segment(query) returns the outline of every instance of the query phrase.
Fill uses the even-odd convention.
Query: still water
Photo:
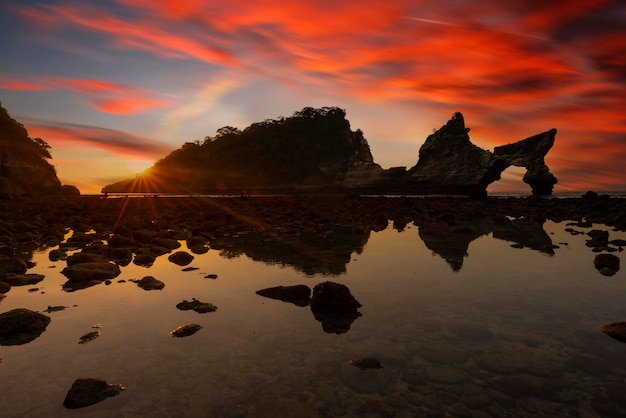
[[[442,237],[425,225],[393,225],[367,236],[331,259],[323,252],[300,264],[288,253],[258,254],[251,249],[233,253],[212,249],[205,254],[194,254],[190,272],[160,256],[150,268],[129,264],[114,281],[71,292],[63,291],[65,261],[50,262],[47,248],[33,252],[31,273],[45,274],[45,279],[36,285],[13,287],[0,304],[0,313],[19,307],[43,312],[48,306],[67,306],[64,310],[46,313],[53,319],[42,336],[25,345],[0,347],[0,409],[2,417],[297,417],[530,416],[622,416],[626,411],[626,345],[601,333],[602,325],[626,319],[626,276],[623,269],[608,278],[594,269],[592,249],[584,245],[588,235],[566,233],[566,223],[547,222],[522,226],[491,226],[478,236]],[[344,284],[361,304],[360,315],[343,334],[326,333],[310,309],[256,295],[256,291],[270,287],[304,284],[312,288],[325,280]],[[79,410],[64,410],[63,400],[74,379],[84,376],[98,377],[127,387],[120,395]],[[218,311],[204,314],[176,309],[176,303],[194,298],[217,305]],[[185,323],[198,323],[203,329],[187,338],[173,338],[168,332]],[[131,281],[149,275],[165,283],[164,290],[145,291]],[[359,371],[349,360],[366,356],[378,358],[383,368]],[[79,337],[94,330],[93,324],[101,324],[99,338],[79,345]],[[610,230],[611,239],[626,239],[626,234]],[[574,227],[581,232],[609,227],[594,224],[592,228]]]

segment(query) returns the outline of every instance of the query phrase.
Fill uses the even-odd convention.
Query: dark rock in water
[[[106,258],[99,254],[92,253],[86,252],[76,253],[71,255],[67,257],[66,262],[68,266],[71,266],[83,263],[89,263],[98,262],[100,263],[107,262]]]
[[[168,238],[156,238],[153,240],[153,244],[157,246],[166,248],[170,250],[173,250],[181,247],[181,244],[176,240]]]
[[[59,249],[55,249],[50,251],[49,256],[49,260],[52,261],[56,261],[63,260],[67,259],[67,253],[64,251]]]
[[[626,322],[614,322],[609,324],[602,327],[602,332],[611,337],[621,342],[626,343]]]
[[[321,321],[324,332],[340,334],[347,332],[352,324],[361,314],[358,310],[362,305],[354,298],[347,287],[341,284],[330,282],[323,282],[314,287],[310,303],[311,310],[316,320]]]
[[[626,240],[620,239],[614,239],[609,242],[609,244],[619,247],[626,247]]]
[[[185,269],[184,267],[181,271],[185,272],[196,271],[194,270],[199,270],[199,268],[197,267],[187,267]]]
[[[8,292],[11,289],[11,285],[5,281],[0,281],[0,294],[4,294]]]
[[[586,193],[582,195],[582,199],[589,200],[593,200],[598,199],[598,193],[597,193],[593,191],[587,191]]]
[[[121,273],[119,266],[108,262],[89,262],[87,263],[82,263],[67,267],[62,270],[61,273],[72,281],[84,281],[97,280],[102,281],[115,278]]]
[[[194,256],[184,251],[180,251],[172,254],[168,257],[168,260],[173,263],[182,266],[188,265],[194,258]]]
[[[43,311],[49,313],[54,312],[61,311],[67,308],[66,306],[49,306]]]
[[[165,286],[165,285],[162,281],[158,280],[151,276],[145,276],[138,282],[137,283],[138,286],[145,290],[162,290]]]
[[[292,286],[279,286],[260,290],[256,292],[256,294],[269,298],[291,303],[301,307],[308,306],[310,301],[311,289],[305,285],[296,285]]]
[[[90,342],[94,340],[101,335],[100,331],[93,331],[82,335],[79,339],[78,344],[84,344]]]
[[[609,232],[602,230],[593,230],[586,233],[591,239],[586,241],[586,246],[591,247],[606,247],[609,242]]]
[[[19,308],[0,314],[0,345],[21,345],[30,342],[40,336],[45,330],[51,319],[46,315],[26,309]]]
[[[64,407],[70,409],[78,409],[98,403],[109,397],[117,396],[122,391],[126,388],[119,384],[109,384],[104,380],[97,378],[84,377],[75,380],[67,394],[63,404]]]
[[[594,259],[594,266],[602,275],[607,276],[612,276],[618,272],[620,268],[620,258],[612,254],[603,253],[601,254],[597,254]]]
[[[169,333],[173,336],[176,337],[185,337],[190,336],[194,334],[202,328],[203,327],[197,324],[186,324],[178,327]]]
[[[133,255],[129,248],[114,248],[108,247],[106,253],[107,258],[112,261],[119,265],[126,266],[132,261]]]
[[[10,257],[6,258],[0,259],[0,278],[5,277],[7,273],[21,274],[25,274],[28,268],[26,261],[22,260],[21,258],[15,257]]]
[[[371,357],[363,357],[350,360],[349,364],[358,368],[362,370],[369,369],[378,369],[383,367],[379,360],[375,358]]]
[[[210,303],[202,302],[194,298],[190,301],[185,300],[177,304],[176,308],[180,310],[192,310],[198,313],[204,313],[213,312],[217,310],[216,306]]]
[[[133,263],[137,265],[145,267],[149,267],[153,264],[156,259],[156,257],[152,252],[148,250],[144,250],[136,254],[133,260]]]
[[[5,275],[4,281],[12,286],[22,286],[35,284],[41,282],[46,276],[39,274],[15,274],[9,273]]]
[[[218,275],[216,274],[208,274],[204,276],[204,278],[213,279],[217,279],[218,277]]]

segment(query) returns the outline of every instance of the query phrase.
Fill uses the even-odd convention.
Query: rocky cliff
[[[527,168],[523,181],[531,186],[533,195],[549,195],[557,181],[556,177],[552,175],[544,161],[544,157],[553,145],[556,133],[556,128],[512,144],[496,147],[493,152],[482,149],[471,143],[462,113],[456,113],[446,124],[428,137],[420,149],[418,163],[408,171],[406,181],[408,189],[423,190],[436,190],[440,193],[458,193],[476,195],[486,195],[486,189],[488,185],[501,178],[501,173],[511,165]]]
[[[7,111],[0,103],[0,194],[4,196],[43,193],[58,193],[79,192],[72,186],[62,186],[54,167],[51,163],[50,146],[41,138],[30,138],[27,131],[23,125],[11,117]]]
[[[264,192],[321,191],[352,191],[362,193],[451,194],[486,196],[488,185],[499,179],[504,170],[512,165],[528,168],[523,180],[530,185],[533,193],[540,195],[550,194],[556,181],[543,159],[554,143],[555,129],[512,144],[496,147],[492,153],[472,144],[462,114],[457,112],[445,125],[428,137],[420,149],[417,164],[407,171],[405,167],[396,167],[385,170],[375,163],[366,140],[360,130],[352,131],[344,110],[334,107],[320,109],[305,108],[288,118],[280,118],[253,124],[242,131],[229,126],[219,129],[215,137],[186,144],[158,162],[148,171],[149,175],[126,180],[105,187],[102,192],[156,192],[201,193],[248,190]]]

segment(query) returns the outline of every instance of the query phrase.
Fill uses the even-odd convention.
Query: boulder
[[[16,257],[8,257],[6,258],[0,259],[0,278],[4,277],[7,273],[22,274],[26,273],[28,267],[26,261],[20,258]]]
[[[11,290],[11,285],[5,281],[0,280],[0,294],[4,294]]]
[[[19,308],[0,314],[0,345],[21,345],[30,342],[40,336],[45,330],[51,319],[47,316],[41,313],[21,308]]]
[[[46,276],[39,274],[14,274],[10,273],[5,276],[4,281],[12,286],[19,286],[32,285],[41,282]]]
[[[305,285],[296,285],[292,286],[279,286],[260,290],[256,292],[256,294],[269,298],[291,303],[301,307],[308,306],[310,302],[311,289]]]
[[[597,270],[604,276],[612,276],[618,272],[620,268],[620,258],[612,254],[604,253],[600,253],[595,256],[594,261],[594,265]]]
[[[62,274],[72,281],[86,281],[97,280],[102,281],[115,278],[121,273],[119,266],[108,262],[89,262],[78,264],[64,268],[61,272]]]
[[[165,286],[165,284],[161,281],[151,276],[146,276],[137,282],[138,286],[145,290],[162,290]]]
[[[98,403],[109,397],[117,396],[122,391],[126,388],[119,384],[109,384],[102,379],[89,377],[83,377],[75,380],[64,399],[63,406],[69,409],[78,409]]]
[[[168,258],[169,261],[180,266],[184,266],[190,264],[192,260],[193,262],[194,256],[184,251],[179,251],[170,255]]]
[[[353,297],[348,288],[344,285],[327,281],[319,284],[314,287],[310,303],[311,310],[316,320],[321,321],[324,332],[339,334],[347,332],[352,324],[361,314],[358,310],[362,305]]]

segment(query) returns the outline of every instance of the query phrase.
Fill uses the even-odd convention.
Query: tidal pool
[[[586,243],[590,229],[610,230],[610,239],[625,239],[626,235],[601,225],[571,227],[582,234],[566,232],[566,223],[514,221],[477,227],[444,233],[438,225],[391,224],[382,230],[345,238],[337,230],[325,238],[336,252],[320,251],[304,241],[284,247],[243,244],[247,236],[232,237],[242,241],[241,251],[210,250],[204,254],[194,254],[190,272],[160,256],[150,268],[130,264],[108,285],[103,283],[71,292],[63,290],[65,261],[49,261],[49,248],[33,252],[32,260],[37,265],[28,271],[45,275],[45,280],[35,285],[13,287],[0,304],[0,313],[19,307],[44,312],[48,307],[65,306],[64,310],[46,313],[52,319],[43,335],[25,345],[0,347],[0,410],[3,417],[285,417],[542,416],[623,416],[626,412],[626,345],[601,333],[602,325],[626,319],[626,277],[623,269],[612,276],[601,275],[593,264],[595,254]],[[260,296],[255,291],[275,286],[306,285],[311,288],[325,280],[344,284],[361,304],[360,314],[344,333],[326,333],[309,308]],[[86,376],[96,377],[127,387],[120,395],[78,410],[65,410],[63,400],[74,379]],[[176,309],[177,303],[194,298],[217,305],[217,311],[202,314]],[[349,363],[351,359],[374,356],[384,367],[362,371]],[[150,275],[166,284],[162,290],[145,291],[132,281]],[[187,322],[203,326],[190,337],[174,338],[168,332]],[[79,344],[80,336],[99,330],[97,338]]]

